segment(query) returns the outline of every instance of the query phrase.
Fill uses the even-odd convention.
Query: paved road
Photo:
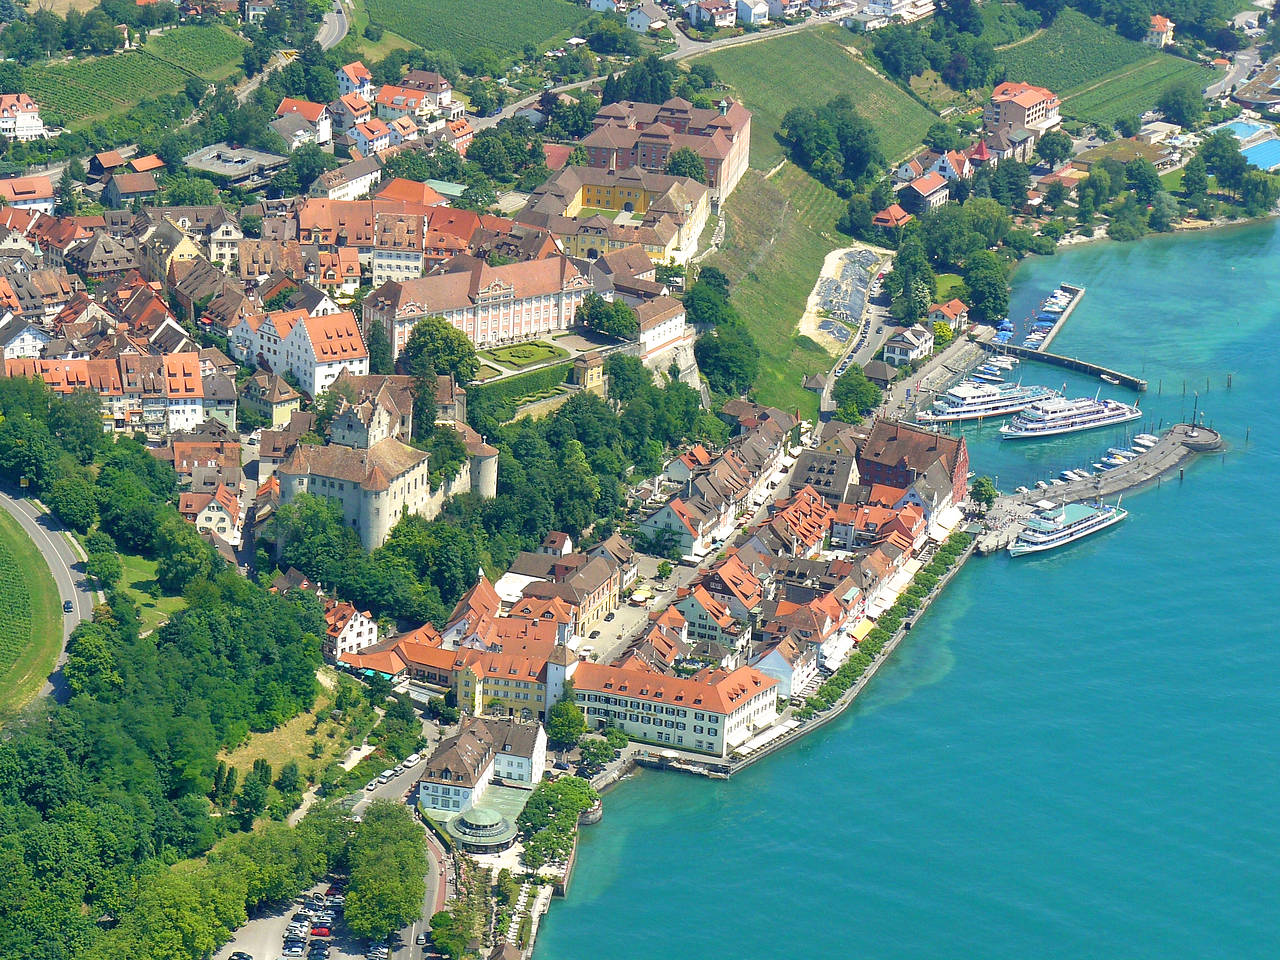
[[[325,14],[322,24],[317,32],[316,39],[321,48],[326,51],[338,45],[345,37],[349,29],[349,18],[342,6],[341,2],[335,2],[333,8]]]
[[[91,618],[94,604],[94,594],[84,573],[83,563],[64,535],[64,528],[51,515],[40,513],[29,499],[14,499],[8,493],[0,492],[0,505],[14,516],[39,549],[51,571],[58,589],[60,607],[63,600],[70,599],[73,603],[73,613],[59,613],[63,618],[63,641],[54,672],[41,690],[41,697],[53,692],[60,702],[65,701],[67,692],[60,670],[66,658],[66,644],[74,628],[83,620]]]
[[[1260,58],[1259,50],[1255,45],[1236,53],[1232,64],[1223,79],[1205,88],[1205,94],[1210,97],[1218,97],[1229,94],[1236,85],[1244,81],[1250,71],[1258,62]]]

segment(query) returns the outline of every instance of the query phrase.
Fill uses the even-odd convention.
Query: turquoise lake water
[[[1266,224],[1182,237],[1085,247],[1026,264],[1017,274],[1013,310],[1024,312],[1060,280],[1085,285],[1089,292],[1053,348],[1143,376],[1152,384],[1140,402],[1155,423],[1190,414],[1193,390],[1232,450],[1188,467],[1185,479],[1125,497],[1126,522],[1056,553],[1013,561],[1004,555],[971,561],[852,708],[836,722],[724,784],[645,771],[606,796],[604,823],[584,830],[571,896],[553,906],[539,937],[535,960],[948,958],[1075,958],[1274,957],[1280,947],[1280,763],[1275,750],[1280,712],[1280,631],[1276,626],[1280,409],[1276,397],[1280,302],[1280,227]],[[1029,444],[1000,443],[986,426],[969,434],[974,469],[999,475],[1004,489],[1084,462],[1125,436],[1124,428]],[[1060,386],[1062,372],[1041,366],[1023,378]],[[1096,381],[1076,380],[1080,392],[1134,396]]]

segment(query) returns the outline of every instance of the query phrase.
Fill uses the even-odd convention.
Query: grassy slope
[[[38,693],[56,663],[62,640],[61,603],[57,588],[43,556],[17,522],[6,511],[0,511],[0,563],[12,563],[24,576],[30,620],[29,637],[17,638],[23,647],[11,662],[7,656],[0,664],[0,710],[16,710],[32,700]]]
[[[776,135],[783,116],[795,105],[827,102],[838,94],[849,94],[858,109],[877,127],[885,155],[895,159],[917,146],[935,116],[897,87],[850,54],[853,37],[847,30],[833,25],[734,47],[706,55],[705,60],[714,67],[718,75],[753,112],[751,162],[756,169],[769,170],[785,157]]]
[[[833,226],[845,205],[836,194],[788,162],[771,180],[749,170],[728,202],[725,244],[708,262],[724,270],[731,283],[732,301],[751,329],[763,353],[756,392],[763,401],[810,415],[816,413],[817,396],[800,385],[804,374],[828,370],[834,359],[813,341],[797,336],[796,326],[827,253],[844,242]]]
[[[271,731],[251,734],[246,743],[231,751],[225,751],[217,758],[244,771],[248,770],[256,759],[266,759],[277,772],[289,761],[297,762],[304,778],[314,778],[330,763],[344,755],[351,745],[345,736],[343,725],[328,719],[336,698],[338,676],[330,667],[322,667],[320,673],[322,680],[314,707]],[[320,744],[321,750],[319,757],[311,757],[313,744]],[[317,727],[315,733],[309,732],[313,724]]]

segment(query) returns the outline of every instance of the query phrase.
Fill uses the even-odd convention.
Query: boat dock
[[[1061,282],[1057,288],[1071,295],[1071,301],[1065,308],[1057,321],[1048,331],[1044,339],[1034,350],[1042,353],[1045,352],[1083,298],[1087,288]]]
[[[979,537],[977,548],[981,553],[992,553],[1006,547],[1016,539],[1039,501],[1050,500],[1056,503],[1079,502],[1113,497],[1147,485],[1176,469],[1198,454],[1220,450],[1224,444],[1219,433],[1203,426],[1177,424],[1164,433],[1157,444],[1124,464],[1090,478],[1000,497],[987,515],[987,530]]]
[[[1117,384],[1139,392],[1145,392],[1149,383],[1144,379],[1072,357],[1048,353],[1043,350],[1010,344],[1000,344],[979,341],[980,347],[994,354],[1006,354],[1013,357],[1043,362],[1102,379],[1105,375],[1112,378]],[[1050,341],[1047,339],[1041,348]]]

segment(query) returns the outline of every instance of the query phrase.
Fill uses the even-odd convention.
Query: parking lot
[[[340,905],[334,905],[335,920],[328,936],[311,936],[309,928],[306,934],[298,933],[303,946],[291,954],[285,952],[285,940],[293,918],[303,919],[299,914],[307,909],[306,904],[311,897],[323,897],[331,885],[327,881],[313,887],[302,895],[286,903],[269,908],[253,916],[246,925],[237,930],[231,941],[215,954],[215,960],[230,960],[237,953],[246,954],[254,960],[277,960],[294,956],[304,959],[310,957],[323,957],[327,960],[364,960],[369,954],[371,944],[367,941],[358,941],[344,930]]]

